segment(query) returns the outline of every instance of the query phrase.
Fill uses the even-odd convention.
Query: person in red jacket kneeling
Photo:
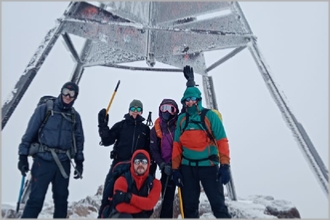
[[[113,205],[113,209],[110,215],[110,218],[148,218],[152,215],[154,206],[156,205],[160,197],[161,191],[162,186],[160,181],[149,174],[150,162],[150,157],[148,152],[144,150],[137,150],[133,155],[131,160],[130,175],[124,175],[118,178],[115,183],[114,188],[114,194],[112,199]]]

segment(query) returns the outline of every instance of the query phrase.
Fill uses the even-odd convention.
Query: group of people
[[[228,140],[221,119],[214,111],[207,111],[203,117],[203,113],[205,109],[202,104],[202,94],[195,84],[193,69],[187,65],[183,70],[184,75],[187,80],[185,91],[181,100],[182,107],[180,112],[177,102],[172,99],[163,99],[159,106],[157,119],[151,129],[144,122],[142,101],[134,99],[129,105],[128,112],[123,119],[109,128],[108,123],[109,117],[104,108],[98,113],[98,130],[102,146],[108,146],[113,145],[113,149],[110,153],[111,165],[105,179],[101,204],[97,218],[149,218],[152,214],[156,203],[162,198],[160,218],[173,218],[173,203],[177,186],[181,188],[184,218],[199,218],[200,182],[208,198],[213,213],[216,218],[231,218],[225,203],[223,184],[230,182],[230,160]],[[43,125],[44,119],[48,105],[44,104],[37,107],[30,120],[25,133],[19,146],[19,157],[18,168],[24,176],[29,170],[28,158],[30,146],[36,142],[41,146],[39,151],[33,155],[33,164],[31,169],[32,181],[31,193],[25,207],[21,218],[37,218],[41,211],[49,183],[52,183],[52,187],[54,203],[54,218],[67,218],[69,177],[62,174],[63,170],[70,175],[70,159],[74,160],[76,165],[74,178],[80,178],[83,172],[84,153],[83,155],[84,135],[80,117],[78,111],[72,111],[73,105],[79,94],[79,86],[72,82],[63,84],[59,95],[54,102],[53,113]],[[130,161],[130,167],[128,172],[116,179],[113,186],[110,185],[114,178],[113,171],[117,165],[124,161]],[[161,172],[160,180],[156,178],[157,165]],[[104,217],[103,212],[106,208],[110,209],[110,215]],[[203,127],[201,120],[205,120],[208,130]],[[74,145],[74,154],[67,154]],[[208,135],[210,129],[212,136]]]

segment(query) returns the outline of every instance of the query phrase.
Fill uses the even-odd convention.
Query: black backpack
[[[109,218],[110,215],[114,208],[112,203],[112,199],[113,195],[115,181],[121,176],[125,177],[125,178],[127,182],[128,188],[127,192],[131,192],[134,181],[131,173],[130,170],[131,161],[129,160],[130,161],[125,161],[119,162],[114,166],[111,172],[112,172],[112,176],[110,179],[108,184],[109,188],[108,199],[109,197],[108,203],[104,208],[102,212],[101,218]],[[153,181],[155,177],[149,174],[146,180],[146,183],[149,191],[152,189],[153,185]]]
[[[43,104],[46,104],[47,106],[47,111],[44,119],[39,129],[40,132],[41,130],[47,121],[49,117],[53,112],[54,102],[56,98],[57,97],[47,95],[45,96],[43,96],[40,98],[38,103],[37,106],[39,106]],[[74,125],[75,125],[75,110],[72,106],[71,109],[71,111],[70,116],[71,114],[71,119]],[[62,115],[65,117],[63,113]]]

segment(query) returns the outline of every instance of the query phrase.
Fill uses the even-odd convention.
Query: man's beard
[[[138,166],[140,167],[137,167],[136,171],[135,171],[137,175],[143,175],[146,171],[146,169],[142,166]],[[141,169],[141,172],[138,171]]]

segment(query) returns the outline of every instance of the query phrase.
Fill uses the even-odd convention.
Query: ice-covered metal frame
[[[238,3],[221,1],[217,2],[129,2],[118,1],[114,2],[102,2],[97,5],[84,2],[71,2],[62,17],[58,19],[54,28],[49,31],[16,84],[9,98],[2,107],[2,129],[3,129],[52,48],[61,34],[67,47],[76,62],[75,68],[70,79],[78,84],[86,67],[103,66],[132,70],[172,72],[182,73],[182,68],[186,65],[192,66],[195,72],[203,76],[203,86],[207,107],[218,109],[212,77],[208,73],[221,64],[228,60],[247,47],[250,51],[273,98],[279,108],[312,170],[325,193],[328,197],[328,171],[303,127],[297,120],[288,107],[284,97],[278,89],[271,75],[270,70],[258,47],[257,41]],[[234,50],[207,68],[203,52],[230,48]],[[79,36],[86,39],[82,52],[78,54],[68,34]],[[237,199],[233,178],[226,186],[229,196],[233,201]],[[138,67],[119,64],[146,60],[147,67]],[[154,68],[156,61],[172,66],[177,68]]]

